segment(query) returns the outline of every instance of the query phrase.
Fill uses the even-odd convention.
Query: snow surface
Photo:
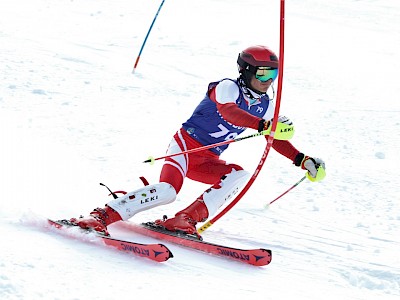
[[[321,183],[304,182],[265,210],[265,205],[300,179],[305,173],[272,151],[255,184],[236,207],[203,234],[206,240],[247,248],[262,247],[273,249],[273,262],[267,267],[253,267],[167,244],[176,257],[164,263],[157,263],[90,243],[81,243],[43,228],[45,217],[67,218],[87,213],[110,200],[101,181],[115,190],[132,190],[141,186],[139,176],[144,175],[151,182],[157,182],[161,163],[151,166],[141,163],[149,156],[163,155],[172,136],[202,98],[210,81],[237,76],[236,57],[242,49],[255,44],[265,44],[279,52],[279,1],[240,0],[166,1],[151,32],[135,74],[130,72],[160,1],[136,0],[2,0],[0,4],[0,121],[1,150],[0,161],[1,198],[0,209],[0,299],[166,299],[318,299],[400,299],[400,203],[399,199],[400,95],[400,2],[396,0],[286,0],[285,62],[281,114],[289,116],[297,126],[293,144],[307,154],[324,158],[327,166],[327,178]],[[253,172],[265,146],[264,138],[254,138],[232,145],[223,157]],[[188,180],[174,204],[138,214],[131,221],[139,222],[173,214],[193,201],[207,186]],[[157,242],[152,239],[128,232],[124,226],[112,225],[109,229],[113,235],[143,242]]]

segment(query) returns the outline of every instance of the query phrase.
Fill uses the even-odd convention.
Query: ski
[[[148,258],[154,261],[161,262],[167,261],[168,259],[173,257],[171,252],[165,245],[161,244],[144,244],[123,240],[117,239],[110,236],[107,236],[92,230],[88,230],[82,229],[78,226],[72,223],[67,220],[59,220],[55,221],[48,218],[48,224],[58,229],[77,227],[82,230],[83,233],[95,233],[95,236],[101,239],[104,243],[104,244],[112,247],[120,251],[131,253],[137,256],[142,257]]]
[[[140,234],[163,240],[208,253],[218,256],[245,263],[256,266],[264,266],[270,264],[272,257],[272,251],[267,249],[240,249],[204,241],[196,236],[183,233],[169,231],[164,228],[153,223],[155,222],[150,222],[138,224],[130,222],[128,226],[130,230]]]

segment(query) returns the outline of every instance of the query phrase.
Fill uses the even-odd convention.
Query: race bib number
[[[223,124],[219,124],[218,127],[221,130],[213,133],[208,134],[212,137],[219,139],[223,137],[224,137],[224,140],[231,140],[236,138],[238,134],[239,133],[234,132],[230,132],[228,128],[226,128]]]

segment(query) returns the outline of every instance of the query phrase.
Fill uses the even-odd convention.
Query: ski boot
[[[208,211],[207,207],[202,199],[198,199],[188,207],[181,211],[176,213],[175,217],[168,219],[160,220],[156,220],[154,224],[161,226],[170,231],[181,232],[191,235],[194,235],[201,239],[201,236],[197,232],[196,226],[197,222],[204,222],[208,217]]]
[[[104,209],[100,208],[97,208],[92,211],[89,216],[85,217],[75,218],[70,218],[70,222],[84,229],[94,230],[107,236],[109,235],[107,228],[107,226],[117,221],[122,220],[121,216],[113,209],[107,205]]]

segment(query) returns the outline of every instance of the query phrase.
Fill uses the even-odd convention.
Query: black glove
[[[271,121],[268,121],[264,119],[260,119],[258,127],[258,132],[260,132],[266,130],[270,127],[271,123]]]

